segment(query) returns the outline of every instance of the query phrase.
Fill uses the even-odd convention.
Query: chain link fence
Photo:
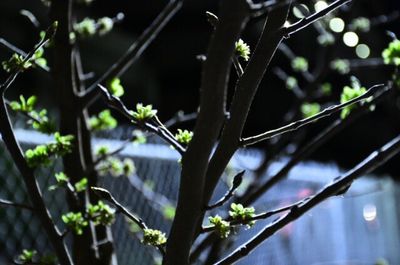
[[[356,182],[344,198],[335,198],[328,200],[294,223],[289,225],[264,243],[240,264],[285,264],[289,265],[312,264],[350,264],[371,265],[381,257],[393,264],[400,264],[399,209],[395,206],[399,201],[399,187],[388,179],[378,180],[367,178]],[[121,156],[132,158],[135,163],[136,171],[132,176],[115,178],[110,176],[103,177],[99,185],[110,190],[114,197],[134,213],[142,217],[150,227],[168,232],[171,224],[170,212],[176,202],[180,169],[178,153],[165,145],[155,143],[136,146],[130,145],[121,152]],[[0,264],[11,264],[14,257],[24,249],[36,249],[42,253],[52,250],[39,221],[30,211],[12,207],[0,208]],[[257,212],[267,210],[293,202],[310,195],[340,173],[336,166],[313,163],[301,163],[290,173],[288,178],[269,192],[254,205]],[[130,264],[141,265],[154,264],[155,249],[140,244],[140,234],[129,233],[129,225],[123,216],[118,216],[113,227],[113,232],[119,264],[126,265]],[[21,203],[29,203],[23,181],[3,145],[0,145],[0,198]],[[48,187],[54,183],[53,173],[61,170],[58,162],[52,167],[39,170],[36,174],[53,217],[59,227],[63,227],[60,216],[68,210],[64,201],[65,194],[60,190],[48,192]],[[231,176],[240,169],[247,169],[246,175],[251,178],[251,169],[255,168],[262,158],[262,153],[249,149],[237,154],[231,162],[224,179],[217,188],[216,197],[226,191]],[[48,142],[51,138],[37,133],[23,130],[16,130],[17,136],[24,148]],[[234,241],[232,248],[237,247],[260,231],[265,224],[274,219],[257,222],[254,228],[246,231],[238,230],[232,237]],[[119,146],[122,142],[115,140],[97,139],[93,145]],[[267,175],[271,174],[283,166],[285,160],[275,162]],[[204,257],[199,258],[200,265]]]

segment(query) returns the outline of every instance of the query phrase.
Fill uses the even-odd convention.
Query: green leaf
[[[88,227],[88,222],[83,216],[81,212],[70,212],[61,216],[62,220],[67,226],[70,229],[76,234],[78,235],[82,235],[83,234],[83,230],[87,225]]]
[[[176,212],[176,208],[174,206],[170,205],[165,205],[162,210],[164,218],[166,218],[168,220],[173,220],[175,216]]]
[[[100,200],[96,205],[93,205],[89,204],[87,211],[89,218],[93,221],[95,225],[112,225],[115,220],[115,209],[111,208],[111,207]]]
[[[88,185],[88,179],[86,178],[82,178],[82,179],[74,184],[75,189],[78,193],[86,190]]]
[[[104,35],[108,33],[112,30],[114,24],[113,19],[112,19],[108,17],[104,17],[97,20],[98,27],[98,31],[99,35]]]
[[[124,88],[121,84],[121,82],[119,78],[112,78],[114,79],[110,80],[107,87],[111,94],[117,97],[120,97],[124,95]]]
[[[343,75],[349,73],[350,71],[350,62],[346,59],[334,59],[330,64],[330,68],[333,70],[337,71],[338,73]]]
[[[209,221],[213,226],[214,224],[215,232],[222,238],[226,238],[229,236],[230,232],[230,223],[226,221],[225,221],[218,215],[217,215],[213,217],[212,216],[208,217]]]
[[[235,47],[236,55],[242,58],[246,61],[248,61],[250,57],[250,53],[251,53],[249,45],[245,43],[242,39],[240,39],[235,43]]]
[[[148,120],[152,118],[156,115],[157,111],[152,108],[152,105],[148,105],[144,106],[142,103],[138,103],[136,106],[136,112],[135,110],[132,114],[133,118],[139,122],[143,122]]]
[[[254,207],[245,207],[241,204],[232,203],[231,206],[231,211],[229,211],[229,215],[231,216],[233,220],[245,221],[250,219],[255,215],[255,211]],[[250,227],[254,225],[255,221],[248,221],[250,222],[246,222],[247,226]]]
[[[302,57],[296,57],[292,60],[291,65],[293,70],[297,72],[304,72],[308,71],[308,60],[306,58]]]
[[[152,229],[144,229],[143,232],[143,236],[142,243],[148,245],[156,246],[160,246],[166,243],[167,240],[165,234],[158,230]]]
[[[298,86],[298,82],[296,78],[292,76],[289,76],[286,80],[286,88],[290,90],[291,90]]]
[[[398,39],[391,41],[386,49],[382,52],[382,56],[385,64],[391,64],[397,66],[399,66],[400,64],[400,40],[396,40]]]
[[[123,175],[128,176],[129,176],[135,173],[136,169],[135,165],[133,160],[128,158],[125,158],[122,163],[123,164],[122,167]]]
[[[4,61],[2,62],[2,66],[5,71],[11,73],[9,72],[20,71],[24,71],[28,69],[32,66],[32,63],[28,59],[25,63],[24,61],[24,57],[15,53],[14,53],[8,61]]]
[[[95,35],[96,33],[96,21],[90,18],[85,18],[80,22],[75,24],[73,28],[74,28],[75,33],[79,35],[79,36],[83,38],[87,38]]]
[[[91,130],[96,131],[110,130],[114,129],[117,125],[118,123],[116,119],[111,115],[111,111],[108,109],[102,111],[96,116],[91,117],[89,121],[90,126]]]
[[[184,130],[178,129],[178,133],[175,136],[176,139],[179,143],[187,145],[189,144],[193,136],[193,132],[186,130]]]
[[[347,86],[346,85],[343,89],[341,96],[341,100],[340,101],[342,104],[359,96],[360,96],[366,92],[366,88],[364,87],[357,86],[354,88]],[[341,114],[341,118],[343,119],[347,117],[351,112],[355,107],[356,109],[356,104],[353,104],[342,109]]]
[[[317,103],[308,103],[306,102],[301,105],[301,111],[303,115],[304,118],[307,118],[315,115],[320,112],[321,108],[319,104]]]
[[[25,264],[33,263],[34,261],[35,256],[37,255],[37,251],[36,250],[32,250],[24,249],[20,255],[18,256],[18,260]]]

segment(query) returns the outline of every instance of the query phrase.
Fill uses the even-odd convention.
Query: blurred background
[[[318,103],[324,106],[339,102],[343,86],[350,85],[350,76],[355,75],[362,85],[367,87],[374,84],[383,83],[389,79],[393,70],[383,65],[380,60],[382,51],[391,40],[387,30],[399,35],[399,2],[394,0],[381,1],[355,0],[353,2],[327,18],[321,23],[323,30],[335,39],[334,44],[326,46],[320,46],[318,37],[322,35],[320,26],[309,27],[284,42],[295,55],[307,58],[310,74],[325,72],[312,86],[316,89],[325,83],[331,83],[331,94],[318,98]],[[143,54],[141,58],[121,79],[126,91],[123,99],[128,106],[133,106],[138,102],[155,105],[162,120],[168,119],[178,111],[193,112],[198,108],[201,70],[201,63],[196,57],[205,53],[212,29],[206,19],[205,12],[209,11],[218,14],[218,1],[206,0],[202,1],[185,1],[184,6]],[[142,2],[95,0],[90,6],[80,8],[77,12],[79,21],[85,17],[98,18],[106,16],[114,17],[121,12],[125,15],[124,20],[116,25],[111,33],[101,37],[97,36],[80,41],[85,72],[99,76],[125,51],[153,20],[162,9],[167,1],[153,0]],[[315,152],[312,159],[323,161],[335,161],[345,168],[350,167],[400,131],[398,100],[392,100],[381,103],[374,112],[364,116]],[[285,81],[276,74],[277,67],[296,79],[301,90],[309,84],[303,75],[292,70],[290,56],[282,50],[278,50],[264,79],[257,94],[246,125],[244,136],[248,136],[284,125],[283,118],[295,102],[294,93],[285,87]],[[40,30],[49,25],[48,10],[40,0],[29,1],[9,0],[1,0],[0,5],[0,37],[26,51],[36,42]],[[13,99],[22,93],[26,95],[35,94],[39,96],[39,104],[54,109],[52,104],[56,89],[47,75],[34,69],[21,76],[8,93],[8,98]],[[242,37],[253,51],[264,21],[263,17],[250,21]],[[298,144],[304,143],[339,116],[334,116],[307,127],[299,138]],[[294,22],[301,17],[301,12],[313,11],[327,2],[321,1],[297,1],[304,7],[290,13],[288,22]],[[330,68],[331,62],[337,58],[355,60],[344,75]],[[355,32],[358,38],[357,43],[349,45],[344,43],[343,37],[347,31]],[[383,167],[384,171],[397,175],[398,166],[397,157]],[[40,29],[35,28],[26,16],[21,15],[21,10],[26,10],[35,15],[40,24]],[[354,28],[356,18],[371,18],[368,29]],[[0,60],[7,60],[12,54],[5,48],[0,46]],[[97,111],[105,106],[100,101],[92,110]],[[236,76],[232,70],[231,87],[235,84]],[[46,56],[51,67],[51,52],[46,52]],[[365,53],[357,55],[357,47]],[[191,128],[193,124],[188,122],[187,127]],[[335,22],[330,22],[334,18],[340,18]],[[88,79],[88,85],[95,79]],[[4,71],[0,75],[4,79]],[[258,146],[263,148],[264,144]]]
[[[288,39],[280,46],[256,95],[245,129],[244,136],[250,136],[281,126],[306,114],[299,104],[298,95],[307,92],[309,102],[319,104],[322,108],[339,102],[343,87],[354,84],[355,76],[363,87],[390,81],[394,68],[383,64],[381,54],[395,35],[400,36],[400,3],[396,0],[375,1],[365,0],[354,0],[350,4]],[[299,221],[287,227],[253,254],[247,262],[257,264],[268,259],[272,263],[297,264],[370,264],[382,257],[394,264],[400,260],[397,249],[400,245],[399,228],[399,187],[392,180],[400,180],[400,156],[396,156],[369,178],[358,182],[344,200],[329,200]],[[218,14],[218,0],[185,1],[183,7],[137,61],[120,79],[126,91],[122,99],[131,109],[139,102],[154,105],[162,121],[168,120],[179,111],[190,113],[197,112],[202,63],[197,56],[205,54],[212,30],[205,16],[206,10]],[[301,164],[290,174],[288,179],[259,200],[256,210],[260,211],[287,204],[307,196],[398,134],[400,130],[400,100],[396,97],[389,97],[380,102],[374,110],[358,119],[314,152],[308,159],[318,161]],[[176,153],[164,146],[131,148],[121,155],[134,158],[137,171],[134,176],[121,180],[106,177],[103,184],[119,195],[118,199],[141,215],[152,225],[168,231],[171,217],[165,214],[164,207],[175,202],[179,168]],[[116,17],[121,12],[125,16],[108,35],[79,40],[85,73],[93,73],[94,77],[86,81],[88,86],[121,56],[161,11],[167,2],[159,0],[137,1],[116,0],[112,1],[96,0],[89,7],[81,6],[77,12],[77,22],[86,18]],[[0,0],[0,37],[24,51],[29,51],[39,38],[39,33],[51,23],[48,17],[49,9],[39,0]],[[336,114],[289,135],[282,140],[284,146],[266,172],[252,172],[276,146],[274,141],[257,144],[258,151],[247,149],[242,151],[231,166],[236,170],[248,168],[250,177],[258,174],[260,179],[269,177],[282,168],[287,158],[340,116]],[[0,263],[7,261],[21,249],[36,246],[40,250],[46,250],[49,244],[40,229],[38,221],[31,214],[18,210],[0,211],[0,245]],[[9,100],[16,100],[20,94],[38,96],[40,106],[48,109],[51,116],[58,117],[56,106],[57,89],[47,73],[34,68],[20,76],[6,95]],[[23,201],[27,198],[12,162],[1,149],[0,174],[14,177],[0,179],[0,196],[12,200]],[[121,217],[114,228],[114,234],[121,238],[118,242],[121,265],[136,257],[138,264],[150,264],[151,254],[136,255],[140,245],[136,238],[127,237],[125,221]],[[327,5],[326,1],[300,0],[289,14],[288,23],[293,23],[309,12],[313,12]],[[241,38],[254,49],[263,25],[265,16],[250,21]],[[48,141],[34,134],[20,129],[18,136],[22,143],[28,147]],[[122,124],[122,128],[100,135],[123,140],[132,132],[130,126]],[[62,194],[46,193],[54,214],[61,214]],[[306,58],[307,71],[298,71],[293,64],[295,58]],[[13,53],[0,44],[0,61],[7,60]],[[42,173],[41,184],[45,187],[53,181],[48,173]],[[226,191],[229,175],[216,191],[216,197]],[[89,110],[95,114],[106,106],[100,100]],[[237,76],[232,68],[229,98]],[[51,49],[44,53],[50,67],[52,63]],[[17,129],[26,127],[21,120],[14,119]],[[40,25],[36,28],[28,17],[35,16]],[[193,128],[194,121],[181,125],[188,129]],[[236,242],[241,243],[252,233],[248,233]],[[151,190],[166,196],[161,200]],[[4,80],[6,73],[0,70],[0,80]],[[163,201],[164,205],[153,205],[154,201]],[[337,263],[317,263],[323,259]],[[123,124],[125,119],[114,114]],[[160,182],[159,174],[166,174]],[[153,187],[144,191],[145,186]]]

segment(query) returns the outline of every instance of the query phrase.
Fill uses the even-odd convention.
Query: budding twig
[[[254,144],[264,140],[272,138],[282,134],[297,130],[302,127],[308,124],[316,121],[320,119],[331,115],[334,113],[339,111],[348,106],[356,103],[366,99],[372,96],[376,93],[378,89],[382,88],[385,85],[381,84],[379,85],[375,85],[370,88],[362,95],[346,102],[341,104],[331,106],[323,110],[317,114],[310,117],[299,120],[291,123],[285,126],[272,130],[266,132],[258,135],[242,139],[241,138],[241,142],[242,146],[246,146]]]

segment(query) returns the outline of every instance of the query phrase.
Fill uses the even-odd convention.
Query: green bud
[[[321,108],[319,104],[317,103],[306,103],[308,102],[301,104],[301,111],[303,115],[304,118],[307,118],[315,115],[320,112]]]
[[[143,236],[142,243],[147,245],[156,246],[160,246],[166,243],[167,240],[165,234],[158,230],[150,229],[144,229],[143,234],[144,232]]]
[[[250,57],[250,53],[251,53],[249,45],[245,43],[242,39],[240,39],[235,43],[235,47],[236,55],[242,58],[246,61],[248,61]]]

